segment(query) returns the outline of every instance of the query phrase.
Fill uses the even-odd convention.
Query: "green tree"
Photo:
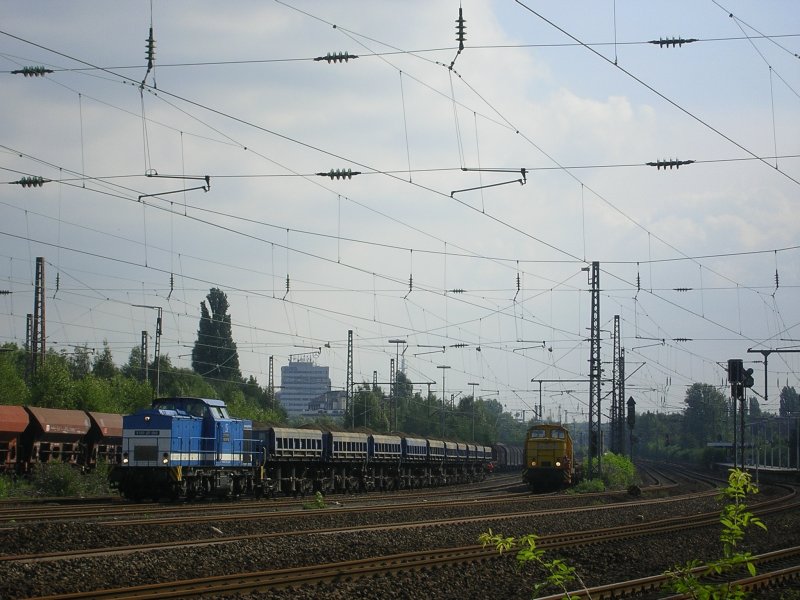
[[[18,365],[19,355],[23,353],[13,344],[9,345],[4,345],[0,350],[0,404],[6,404],[23,405],[28,403],[30,398],[30,392],[23,377],[24,371],[20,369]]]
[[[784,417],[800,414],[800,398],[794,387],[784,386],[780,392],[779,413],[780,417]]]
[[[356,428],[363,427],[378,432],[387,432],[389,428],[388,416],[383,407],[383,394],[380,388],[373,390],[370,384],[363,383],[353,396],[350,405],[346,410],[345,421],[346,425],[354,424]]]
[[[32,380],[30,404],[43,407],[71,409],[78,408],[75,394],[74,383],[65,357],[51,351],[47,354],[43,363],[37,368]]]
[[[164,397],[171,396],[187,396],[211,398],[220,398],[220,394],[212,384],[217,383],[225,383],[207,379],[190,369],[174,368],[168,355],[161,355],[159,362],[160,396]],[[155,365],[150,371],[155,379]]]
[[[98,354],[95,357],[92,364],[92,373],[97,377],[108,380],[112,379],[117,374],[118,370],[113,361],[113,356],[109,347],[107,340],[103,340],[103,350]]]
[[[727,412],[727,398],[713,386],[707,384],[695,383],[687,390],[685,400],[686,407],[684,411],[683,430],[685,437],[685,442],[694,447],[703,447],[709,442],[715,442],[722,439]]]
[[[192,353],[192,367],[194,371],[206,378],[222,380],[241,380],[237,348],[232,336],[231,317],[227,313],[229,306],[226,295],[219,288],[212,288],[207,296],[208,307],[205,302],[201,303],[201,315],[197,338]]]
[[[76,380],[87,376],[91,371],[91,356],[92,352],[85,343],[83,346],[76,346],[71,355],[63,354],[67,361],[72,378]]]
[[[138,379],[142,379],[142,367],[144,360],[142,356],[142,351],[140,346],[135,346],[131,351],[129,355],[128,361],[121,369],[122,374],[129,378]]]

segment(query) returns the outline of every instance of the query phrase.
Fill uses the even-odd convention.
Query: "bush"
[[[79,482],[80,472],[73,466],[65,463],[53,462],[54,463],[39,464],[35,465],[32,472],[31,483],[34,494],[38,496],[55,497],[75,496],[79,495],[81,486]]]
[[[635,483],[636,474],[634,464],[625,456],[609,453],[604,454],[602,464],[602,476],[608,488],[617,490],[626,489]]]
[[[576,493],[574,494],[589,493],[602,492],[606,490],[605,484],[602,479],[585,479],[568,490],[568,493]]]
[[[95,468],[87,473],[83,474],[81,478],[82,490],[83,495],[88,496],[92,496],[107,495],[111,493],[109,486],[109,475],[113,465],[103,462],[97,464]]]
[[[73,465],[57,462],[35,465],[30,482],[31,492],[35,496],[54,497],[83,496],[105,495],[109,494],[108,477],[110,470],[110,466],[104,463],[98,464],[96,468],[87,473],[81,472],[79,468]]]
[[[12,476],[0,476],[0,498],[21,498],[33,496],[33,491],[29,481]]]

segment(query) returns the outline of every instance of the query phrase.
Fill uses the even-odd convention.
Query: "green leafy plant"
[[[606,490],[606,487],[602,479],[584,479],[574,486],[568,489],[566,493],[574,494],[578,494],[602,492]]]
[[[315,510],[328,508],[323,495],[320,491],[318,491],[315,494],[314,500],[303,504],[303,508],[307,510]]]
[[[720,516],[721,532],[720,537],[723,547],[723,555],[720,559],[703,564],[696,559],[665,573],[671,577],[670,588],[678,593],[688,595],[699,600],[738,599],[746,597],[746,591],[737,586],[728,583],[714,584],[701,581],[703,577],[718,575],[744,568],[751,576],[756,574],[756,568],[750,552],[737,552],[737,546],[743,540],[747,527],[754,526],[767,530],[766,525],[747,508],[745,501],[747,494],[758,494],[758,487],[753,484],[749,473],[738,469],[729,469],[728,487],[723,490],[723,497],[728,499],[729,503],[724,506]]]
[[[563,591],[565,599],[569,600],[576,597],[569,594],[567,585],[577,579],[585,589],[585,584],[581,581],[574,568],[561,559],[556,558],[551,560],[546,559],[544,550],[537,547],[538,536],[534,534],[525,535],[518,538],[510,537],[505,537],[499,534],[494,534],[490,528],[488,531],[481,534],[478,539],[483,546],[492,545],[501,553],[517,550],[516,556],[517,564],[520,569],[527,563],[533,563],[544,569],[547,573],[545,580],[534,585],[534,592],[537,593],[547,586],[553,586]]]

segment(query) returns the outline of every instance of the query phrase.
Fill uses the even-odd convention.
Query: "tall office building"
[[[308,410],[308,406],[311,401],[331,391],[331,381],[329,375],[329,367],[315,365],[311,359],[305,360],[290,360],[289,364],[281,367],[281,389],[276,396],[290,417],[297,416]]]

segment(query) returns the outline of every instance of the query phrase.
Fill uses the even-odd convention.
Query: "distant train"
[[[523,468],[524,464],[524,448],[521,446],[498,443],[492,446],[492,470],[496,470],[500,472],[505,471],[517,471]]]
[[[576,474],[574,460],[573,443],[568,430],[563,426],[556,424],[537,424],[528,429],[525,442],[525,465],[523,471],[523,481],[528,484],[533,491],[544,491],[564,488],[572,485],[575,481]]]
[[[210,399],[177,397],[154,400],[152,407],[124,417],[121,462],[111,473],[111,483],[123,496],[132,500],[271,495],[402,489],[482,480],[493,457],[493,449],[488,446],[430,439],[361,433],[278,427],[254,428],[251,421],[230,417],[224,402]]]
[[[114,464],[120,460],[122,436],[122,415],[88,411],[6,405],[0,405],[0,473],[9,475],[26,476],[38,465],[56,462],[71,464],[84,469],[94,468],[99,462]]]

